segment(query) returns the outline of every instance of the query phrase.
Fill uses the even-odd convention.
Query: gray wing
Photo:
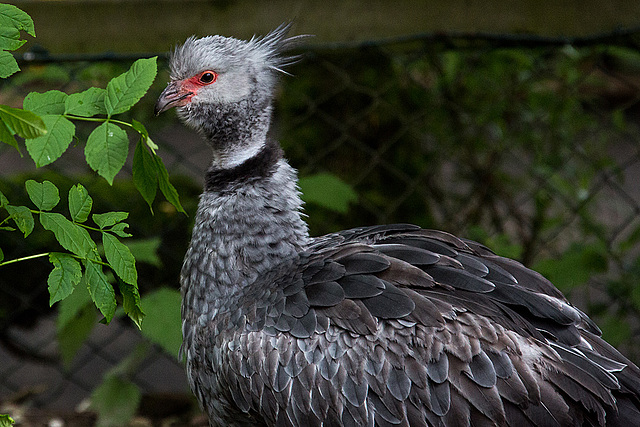
[[[264,287],[254,287],[245,297],[238,331],[226,346],[230,349],[222,356],[230,398],[241,411],[270,425],[343,425],[462,426],[507,425],[511,426],[634,425],[640,417],[640,370],[599,337],[599,330],[582,312],[571,306],[557,289],[543,277],[512,260],[499,257],[475,242],[463,241],[445,233],[424,230],[411,226],[400,225],[355,229],[318,239],[311,249],[290,265],[284,265],[263,279]]]

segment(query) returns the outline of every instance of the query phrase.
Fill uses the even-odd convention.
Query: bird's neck
[[[180,113],[185,122],[195,128],[202,135],[212,148],[212,167],[219,169],[230,169],[257,155],[265,145],[272,115],[272,107],[270,98],[256,96],[256,99],[248,99],[226,104],[201,104],[193,108],[189,106]]]
[[[287,163],[277,142],[266,142],[258,154],[231,168],[220,168],[213,164],[206,175],[205,191],[202,195],[196,215],[191,244],[183,270],[183,287],[192,288],[207,284],[207,289],[183,289],[184,292],[201,294],[199,298],[213,299],[211,304],[218,305],[254,283],[281,262],[292,259],[307,246],[309,239],[307,225],[303,220],[295,170]]]

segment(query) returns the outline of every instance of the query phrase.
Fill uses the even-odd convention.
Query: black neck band
[[[241,183],[256,179],[266,178],[275,172],[275,165],[283,156],[283,152],[279,144],[274,140],[268,139],[262,150],[255,156],[232,168],[226,169],[216,169],[210,168],[205,175],[205,190],[209,191],[222,192],[230,189]]]

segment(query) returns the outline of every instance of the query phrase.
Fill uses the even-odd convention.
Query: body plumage
[[[267,138],[276,74],[293,59],[284,53],[301,39],[285,37],[290,26],[283,26],[263,38],[245,41],[217,36],[189,40],[173,52],[171,81],[157,102],[156,113],[175,106],[186,124],[198,130],[212,148],[212,157],[181,276],[184,353],[190,386],[214,425],[304,425],[505,426],[634,425],[640,421],[640,370],[602,339],[596,325],[542,276],[510,259],[497,256],[482,245],[441,232],[402,224],[358,228],[312,239],[303,218],[295,170],[287,163],[277,142]]]

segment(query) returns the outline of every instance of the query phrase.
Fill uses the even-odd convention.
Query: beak
[[[184,89],[182,85],[183,81],[171,81],[158,98],[154,108],[155,116],[173,107],[185,105],[195,93]]]

